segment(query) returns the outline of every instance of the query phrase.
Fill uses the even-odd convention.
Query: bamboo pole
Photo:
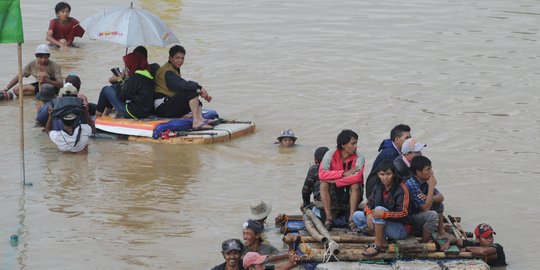
[[[304,224],[307,230],[313,238],[315,240],[318,242],[326,243],[328,242],[328,238],[319,233],[315,226],[306,213],[304,216]]]
[[[25,167],[24,146],[24,102],[23,104],[24,96],[24,92],[22,80],[22,47],[21,43],[18,43],[18,81],[20,109],[20,152],[21,174],[21,181],[23,185],[26,185],[25,176]]]
[[[392,253],[397,251],[400,252],[410,252],[414,251],[421,252],[435,252],[436,250],[436,244],[434,243],[417,243],[415,244],[411,243],[407,243],[399,244],[399,243],[395,245],[391,243],[388,247],[388,252]]]
[[[348,249],[342,249],[340,254],[335,255],[336,259],[340,261],[356,261],[365,259],[374,260],[394,260],[399,258],[420,259],[446,259],[455,258],[466,259],[475,258],[471,252],[461,252],[455,255],[450,255],[443,252],[429,252],[425,253],[421,252],[415,253],[404,253],[386,252],[382,252],[374,256],[366,256],[362,254],[365,250],[365,249],[356,249],[352,250]],[[323,262],[325,258],[325,249],[314,246],[314,243],[307,244],[303,243],[298,246],[301,252],[308,255],[304,261],[315,262]]]
[[[332,241],[332,237],[328,231],[324,226],[320,220],[310,209],[305,209],[305,213],[311,220],[314,224],[317,229],[320,233],[321,234],[328,239],[328,247],[331,254],[335,255],[339,254],[340,250],[339,248],[339,244],[333,240]]]
[[[375,238],[370,236],[354,235],[333,235],[332,234],[331,239],[338,243],[373,243]],[[291,235],[292,237],[290,238],[286,237],[282,238],[285,243],[301,242],[308,243],[321,242],[314,238],[315,237],[309,236]],[[301,238],[299,239],[296,238]]]

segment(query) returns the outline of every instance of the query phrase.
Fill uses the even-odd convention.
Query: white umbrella
[[[153,14],[144,10],[131,7],[119,7],[105,10],[98,13],[84,20],[80,23],[81,27],[86,31],[87,36],[91,39],[104,40],[113,42],[129,47],[143,45],[151,45],[164,47],[170,44],[179,43],[178,39],[160,18]]]

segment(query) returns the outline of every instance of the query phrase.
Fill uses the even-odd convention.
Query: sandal
[[[333,221],[331,220],[326,220],[324,224],[324,228],[325,227],[327,231],[331,231],[333,227]]]
[[[374,244],[371,244],[367,249],[362,252],[362,255],[368,257],[373,257],[377,255],[382,251],[381,247],[378,246]]]

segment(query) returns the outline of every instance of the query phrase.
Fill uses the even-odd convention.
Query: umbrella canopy
[[[160,18],[153,14],[144,10],[131,7],[121,7],[104,10],[84,20],[79,24],[85,29],[87,36],[91,39],[104,40],[114,42],[129,47],[143,45],[151,45],[164,47],[170,44],[179,43],[178,39]]]

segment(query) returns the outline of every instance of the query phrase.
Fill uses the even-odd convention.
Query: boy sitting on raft
[[[484,223],[480,223],[475,229],[474,233],[476,238],[476,242],[468,240],[459,239],[452,236],[450,237],[446,237],[443,239],[447,239],[447,242],[441,246],[441,250],[443,251],[449,248],[450,245],[455,244],[463,248],[467,251],[472,253],[477,256],[482,256],[485,261],[491,266],[506,266],[505,255],[503,248],[500,244],[494,242],[494,234],[496,234],[490,225]]]

